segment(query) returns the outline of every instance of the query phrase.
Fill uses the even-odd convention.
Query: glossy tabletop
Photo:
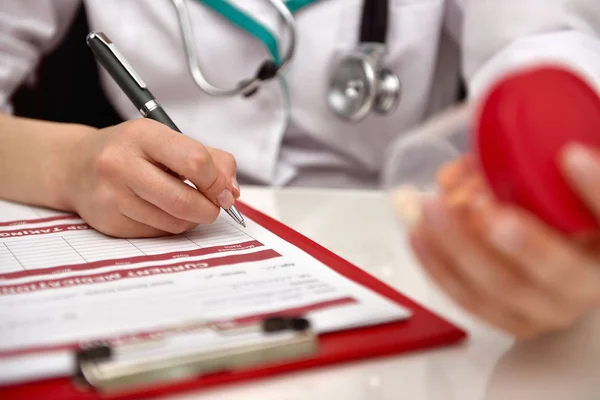
[[[527,342],[517,343],[511,338],[472,318],[454,305],[423,274],[406,243],[406,233],[394,215],[387,196],[382,192],[310,189],[271,189],[244,187],[241,200],[288,225],[355,264],[399,291],[465,329],[470,336],[464,344],[456,346],[310,370],[247,383],[179,395],[171,399],[232,400],[330,400],[334,399],[353,400],[483,400],[516,399],[539,400],[570,399],[577,400],[600,399],[600,314],[593,315],[568,331]]]

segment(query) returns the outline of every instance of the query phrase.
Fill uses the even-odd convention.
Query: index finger
[[[145,120],[147,124],[138,136],[138,142],[143,152],[152,162],[161,164],[192,182],[198,190],[214,203],[225,209],[230,209],[234,205],[233,188],[230,179],[226,178],[214,162],[209,151],[199,142],[169,128],[157,122],[149,120]]]

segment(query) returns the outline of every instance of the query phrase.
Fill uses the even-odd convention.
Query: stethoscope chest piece
[[[398,77],[387,69],[377,68],[377,62],[366,52],[357,52],[346,55],[340,59],[332,72],[327,97],[328,102],[333,112],[343,119],[353,122],[360,121],[373,111],[381,115],[389,114],[396,109],[400,101],[401,86]]]
[[[399,105],[401,94],[401,83],[397,75],[383,67],[386,50],[386,40],[390,0],[363,0],[363,9],[360,29],[358,49],[345,55],[337,60],[335,67],[330,73],[327,100],[331,109],[343,120],[357,122],[363,119],[371,112],[382,115],[391,114]],[[289,44],[286,52],[279,63],[268,59],[262,63],[254,76],[243,80],[235,87],[223,88],[212,85],[204,76],[199,65],[190,15],[185,0],[171,0],[175,7],[187,57],[188,67],[195,84],[206,93],[216,96],[224,96],[241,95],[245,97],[251,97],[265,81],[280,77],[289,65],[294,55],[296,42],[296,26],[294,17],[284,0],[269,0],[287,26]],[[255,28],[247,28],[247,19],[239,17],[235,8],[224,1],[216,2],[212,0],[197,0],[209,6],[240,27],[250,32]],[[296,3],[309,4],[318,0],[303,0]]]
[[[401,82],[397,75],[383,67],[386,54],[386,41],[388,21],[389,1],[379,0],[363,0],[363,9],[358,48],[354,51],[338,59],[331,72],[327,96],[327,100],[332,111],[342,119],[352,122],[357,122],[363,119],[371,112],[381,115],[391,114],[399,106],[401,95]]]

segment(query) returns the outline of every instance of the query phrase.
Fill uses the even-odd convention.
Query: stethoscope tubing
[[[332,72],[327,98],[332,111],[340,117],[351,122],[358,122],[372,111],[382,115],[388,114],[396,108],[400,98],[401,86],[398,76],[383,67],[383,58],[386,52],[386,41],[388,25],[389,0],[364,0],[363,5],[358,48],[340,59]],[[264,61],[260,66],[255,76],[241,81],[236,87],[230,88],[217,87],[208,81],[202,72],[197,55],[192,24],[186,0],[171,0],[176,10],[189,70],[196,85],[205,92],[214,96],[233,96],[240,95],[248,97],[256,93],[264,81],[276,78],[282,78],[295,56],[297,38],[296,20],[284,0],[269,0],[285,24],[288,35],[288,45],[280,62],[276,63],[277,59]],[[229,15],[231,6],[225,1],[221,3],[206,0],[207,4],[236,24],[237,18]],[[263,42],[268,44],[260,35]]]
[[[261,85],[264,79],[261,75],[261,69],[255,76],[241,81],[236,87],[230,88],[224,88],[218,87],[210,83],[203,74],[199,64],[199,59],[196,51],[193,28],[188,8],[185,0],[171,0],[176,10],[181,35],[183,39],[188,68],[194,81],[202,90],[211,95],[223,97],[226,96],[247,95],[255,92]],[[269,0],[280,16],[285,24],[289,39],[289,43],[280,63],[275,67],[275,71],[269,74],[269,78],[283,75],[287,70],[295,54],[296,44],[296,23],[294,17],[282,0]]]

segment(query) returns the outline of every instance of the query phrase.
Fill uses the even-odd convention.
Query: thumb
[[[237,197],[235,193],[240,193],[233,185],[231,180],[226,178],[226,175],[215,166],[213,161],[209,161],[212,166],[205,165],[209,163],[205,161],[202,175],[198,174],[185,174],[188,176],[181,176],[185,183],[193,187],[206,198],[216,205],[224,209],[228,209],[233,206]]]
[[[205,147],[211,156],[215,165],[221,172],[225,178],[229,180],[231,185],[233,196],[237,199],[240,195],[240,190],[236,175],[237,175],[237,166],[235,158],[232,154],[221,150],[210,147]]]
[[[231,177],[226,175],[219,167],[211,156],[207,151],[207,160],[203,161],[202,174],[198,174],[187,177],[204,196],[218,206],[226,210],[230,209],[234,205],[235,201],[234,190]]]
[[[600,152],[589,147],[579,144],[571,144],[562,152],[560,160],[561,167],[566,179],[570,185],[594,214],[600,220]]]
[[[179,160],[171,159],[172,163],[176,167],[169,167],[180,175],[184,177],[206,198],[214,204],[226,210],[231,208],[235,204],[234,190],[230,176],[226,176],[216,163],[208,149],[196,142],[189,142],[195,146],[190,148],[186,155]]]

